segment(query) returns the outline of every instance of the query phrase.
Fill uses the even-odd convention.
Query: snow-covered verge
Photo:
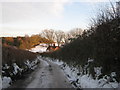
[[[98,80],[99,75],[102,75],[102,71],[101,73],[102,67],[94,67],[95,77],[96,77],[95,80],[89,72],[89,68],[88,67],[90,63],[91,62],[95,61],[93,59],[89,59],[88,62],[88,64],[83,67],[85,68],[80,67],[82,66],[76,67],[70,66],[64,62],[57,59],[54,59],[42,57],[44,58],[45,61],[45,59],[50,61],[54,63],[59,65],[60,67],[64,72],[66,76],[71,83],[75,88],[116,88],[120,87],[120,84],[116,81],[115,76],[116,78],[116,74],[115,72],[111,72],[111,74],[110,75],[106,75],[99,79]]]
[[[89,74],[88,73],[84,74],[78,69],[76,68],[71,67],[67,65],[63,66],[65,65],[61,65],[61,67],[64,71],[67,76],[67,77],[70,81],[75,87],[84,88],[117,88],[118,87],[118,83],[115,79],[114,76],[111,76],[111,77],[107,75],[103,76],[101,79],[97,79],[97,76],[96,79],[92,79],[94,78]],[[112,82],[109,80],[112,79]]]
[[[35,69],[40,61],[39,59],[39,55],[35,60],[32,61],[26,60],[22,66],[23,67],[21,67],[15,63],[11,64],[13,65],[7,65],[9,64],[2,65],[2,77],[0,77],[0,83],[2,83],[0,88],[8,88],[13,82],[22,77],[22,75],[29,71],[31,71],[35,70]]]

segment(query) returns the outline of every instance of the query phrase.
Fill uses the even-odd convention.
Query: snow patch
[[[94,67],[94,70],[95,74],[97,80],[98,78],[102,73],[101,72],[102,67]]]
[[[28,69],[33,70],[37,67],[37,63],[39,63],[39,57],[38,55],[37,59],[36,59],[33,61],[26,60],[28,61],[24,62],[25,64],[28,68]]]
[[[85,75],[84,75],[80,77],[80,84],[82,88],[98,88],[98,81],[93,79],[89,76]]]
[[[116,77],[116,72],[112,72],[111,75],[112,77]]]
[[[13,63],[13,67],[14,69],[13,74],[16,75],[19,71],[22,72],[22,69],[15,63]]]
[[[93,62],[95,60],[93,59],[88,58],[88,63],[91,62]]]
[[[53,63],[54,63],[60,66],[61,64],[62,66],[63,62],[58,60],[57,58]]]
[[[10,84],[12,81],[10,77],[3,77],[2,80],[2,88],[6,88],[10,86]]]

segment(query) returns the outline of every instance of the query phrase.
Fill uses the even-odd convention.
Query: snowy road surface
[[[29,75],[28,74],[27,78],[20,80],[19,80],[14,84],[9,88],[72,88],[71,84],[69,82],[63,72],[58,65],[53,63],[49,61],[47,61],[41,60],[40,64],[39,64],[38,68]]]

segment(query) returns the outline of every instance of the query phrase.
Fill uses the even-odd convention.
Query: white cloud
[[[40,29],[46,26],[46,27],[48,26],[49,28],[49,24],[53,22],[49,22],[53,19],[57,18],[61,18],[62,16],[62,14],[64,10],[64,6],[67,2],[69,0],[65,0],[64,2],[59,1],[61,0],[56,0],[57,1],[55,2],[31,2],[33,3],[29,2],[4,2],[0,3],[2,8],[1,13],[2,11],[2,18],[3,22],[1,22],[2,26],[2,32],[9,34],[10,32],[7,30],[11,30],[11,32],[20,32],[20,28],[24,33],[26,29],[27,30],[29,31],[26,31],[27,32],[29,32],[30,29],[32,32],[33,28],[36,30]],[[54,1],[56,1],[54,0],[52,0]],[[37,32],[39,31],[35,31]]]
[[[23,20],[29,19],[35,21],[33,20],[37,19],[40,20],[38,19],[49,18],[51,15],[52,17],[61,16],[64,9],[64,6],[65,2],[48,2],[44,3],[46,2],[32,3],[23,3],[25,2],[20,3],[12,2],[14,3],[9,2],[11,3],[2,3],[2,9],[3,13],[2,11],[3,17],[3,22],[7,21],[6,20],[10,22],[13,22],[15,20],[20,21],[18,20],[25,19]]]

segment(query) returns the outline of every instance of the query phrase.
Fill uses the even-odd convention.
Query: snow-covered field
[[[39,44],[41,45],[35,46],[35,47],[30,49],[29,51],[34,52],[40,52],[38,53],[46,52],[47,46],[43,44],[44,45]]]

